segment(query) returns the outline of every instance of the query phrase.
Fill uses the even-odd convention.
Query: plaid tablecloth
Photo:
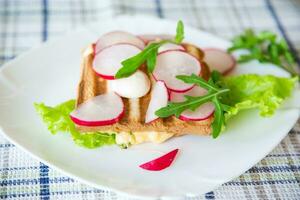
[[[96,0],[0,0],[0,66],[32,47],[46,40],[58,37],[66,31],[83,24],[122,14],[145,14],[157,16],[163,18],[180,19],[189,24],[228,39],[249,26],[257,30],[269,29],[276,32],[286,39],[290,47],[297,55],[297,61],[299,66],[300,48],[300,0],[180,0],[114,0],[110,1]],[[109,191],[99,190],[80,183],[69,178],[32,158],[7,141],[0,134],[0,199],[128,199],[128,198]],[[240,177],[200,197],[189,199],[300,199],[300,120],[283,141],[264,159]]]

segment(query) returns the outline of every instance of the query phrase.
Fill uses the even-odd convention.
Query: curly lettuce
[[[283,101],[291,95],[298,78],[282,78],[269,75],[264,75],[264,76],[253,74],[244,74],[246,75],[222,77],[219,84],[226,88],[230,88],[230,91],[222,96],[222,103],[228,106],[226,110],[225,116],[226,120],[237,114],[242,110],[254,108],[259,108],[261,116],[266,117],[273,115],[275,111],[279,108]]]
[[[110,145],[115,144],[115,134],[109,134],[97,132],[89,132],[83,134],[77,131],[75,126],[71,119],[70,120],[69,114],[74,110],[75,106],[75,100],[70,100],[53,107],[47,106],[42,103],[35,103],[34,105],[37,112],[41,117],[43,121],[47,126],[49,131],[53,134],[60,132],[66,132],[70,133],[75,143],[81,146],[88,148],[95,148],[100,147],[106,145]]]

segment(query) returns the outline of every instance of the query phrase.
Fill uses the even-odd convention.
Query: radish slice
[[[183,46],[174,44],[172,43],[165,43],[167,44],[163,44],[160,48],[159,46],[158,53],[159,53],[171,50],[179,50],[183,51],[185,50]]]
[[[124,43],[131,44],[138,47],[138,48],[143,49],[145,46],[144,42],[141,39],[130,33],[122,31],[115,31],[107,33],[100,37],[96,43],[95,48],[95,52],[97,53],[103,49],[109,46],[111,46],[117,44]]]
[[[205,53],[204,60],[208,65],[211,71],[215,70],[220,72],[220,73],[224,74],[228,72],[233,69],[236,64],[234,57],[223,50],[214,48],[208,48],[203,50]]]
[[[208,102],[203,104],[194,111],[190,110],[184,110],[178,118],[184,121],[197,121],[204,120],[210,117],[214,112],[214,104],[210,102]],[[172,93],[171,97],[171,101],[174,102],[180,102],[185,101],[185,95],[192,96],[202,96],[206,94],[207,92],[208,91],[200,87],[195,87],[190,90],[184,93]]]
[[[135,46],[134,46],[130,44],[117,44],[108,47],[102,50],[98,53],[96,55],[93,62],[93,68],[97,74],[98,75],[105,79],[110,79],[108,80],[114,79],[114,77],[117,72],[122,66],[121,62],[141,52],[141,50]]]
[[[145,117],[145,123],[148,123],[153,121],[159,117],[156,115],[155,114],[156,111],[161,108],[167,106],[168,101],[169,97],[167,87],[166,89],[165,83],[161,81],[157,81],[153,87],[151,95],[151,98],[148,107]]]
[[[141,35],[137,35],[137,37],[144,41],[145,45],[146,44],[152,41],[156,41],[163,40],[172,39],[173,37],[172,35],[164,34],[143,34]]]
[[[155,171],[159,171],[167,168],[171,165],[175,158],[179,150],[180,149],[176,149],[162,156],[151,161],[145,163],[139,166],[141,168],[146,169],[144,170]]]
[[[178,75],[183,75],[200,74],[201,69],[201,65],[199,61],[194,57],[187,53],[182,51],[175,51],[171,50],[160,53],[157,57],[156,65],[153,74],[155,80],[160,80],[164,81],[168,89],[175,92],[184,92],[192,88],[195,85],[185,83],[175,77]]]
[[[139,70],[138,69],[135,73],[128,77],[109,81],[109,83],[110,89],[118,94],[122,97],[129,98],[138,98],[143,96],[147,94],[150,89],[150,81],[147,75],[143,72]]]
[[[70,117],[75,124],[85,126],[99,126],[110,125],[115,123],[119,121],[122,117],[124,113],[124,105],[121,97],[111,91],[110,93],[103,94],[95,97],[83,103],[75,110],[71,112]]]

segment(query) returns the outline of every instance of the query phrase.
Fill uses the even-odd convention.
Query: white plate
[[[210,137],[188,136],[172,139],[162,145],[148,144],[140,145],[124,150],[116,146],[106,147],[93,150],[85,149],[75,145],[68,134],[58,134],[54,136],[50,134],[33,108],[33,102],[42,102],[53,105],[75,97],[76,86],[79,78],[80,50],[92,42],[103,33],[117,29],[126,30],[137,34],[148,33],[168,33],[173,34],[176,26],[175,22],[146,17],[127,17],[117,18],[89,26],[73,32],[58,40],[48,42],[8,63],[0,69],[0,126],[4,135],[12,142],[36,158],[74,178],[97,188],[108,189],[142,197],[176,197],[193,196],[208,192],[220,185],[240,175],[268,154],[283,138],[293,126],[298,118],[300,112],[296,109],[289,109],[279,110],[272,118],[260,118],[256,111],[242,113],[230,122],[226,131],[219,138],[215,140]],[[151,172],[140,169],[139,165],[173,149],[180,148],[179,155],[171,167],[163,171],[157,172]],[[186,40],[202,47],[210,46],[224,48],[228,46],[228,42],[204,32],[186,26]]]

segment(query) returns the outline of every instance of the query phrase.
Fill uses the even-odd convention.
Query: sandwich
[[[171,138],[188,134],[217,137],[225,127],[228,120],[242,110],[258,108],[261,116],[271,116],[284,100],[290,96],[297,81],[297,77],[289,78],[282,78],[269,75],[248,74],[223,76],[234,68],[236,63],[234,57],[224,50],[216,48],[208,48],[202,49],[191,43],[182,42],[184,37],[183,25],[180,20],[177,25],[176,36],[164,35],[135,35],[122,31],[115,31],[105,34],[82,51],[81,70],[76,100],[70,100],[53,107],[40,103],[36,103],[35,107],[50,131],[54,134],[58,132],[69,132],[76,143],[87,148],[94,148],[111,144],[117,144],[122,147],[148,142],[161,143]]]
[[[211,114],[204,119],[199,121],[193,120],[181,120],[174,116],[172,116],[165,118],[158,118],[150,122],[145,122],[146,115],[149,104],[151,98],[157,98],[154,96],[153,90],[156,80],[148,73],[145,65],[139,68],[148,78],[150,82],[150,88],[145,95],[137,98],[131,98],[121,97],[124,105],[124,114],[116,123],[105,125],[94,125],[78,123],[75,122],[77,130],[83,134],[91,134],[98,132],[112,133],[116,134],[116,143],[124,145],[125,144],[137,144],[145,142],[150,142],[161,143],[172,137],[179,136],[186,134],[209,135],[211,132],[211,123],[213,118]],[[98,75],[93,68],[93,62],[95,58],[95,45],[91,45],[82,52],[81,74],[78,86],[78,92],[76,102],[76,108],[79,108],[83,104],[96,96],[111,92],[110,82],[115,80],[108,80]],[[207,80],[210,74],[209,68],[203,59],[204,53],[202,50],[194,45],[185,43],[186,44],[181,44],[184,50],[179,50],[187,53],[196,59],[201,63],[201,68],[199,76]],[[162,39],[158,37],[160,36],[154,37],[156,42]],[[176,50],[164,50],[167,51],[178,51]]]

